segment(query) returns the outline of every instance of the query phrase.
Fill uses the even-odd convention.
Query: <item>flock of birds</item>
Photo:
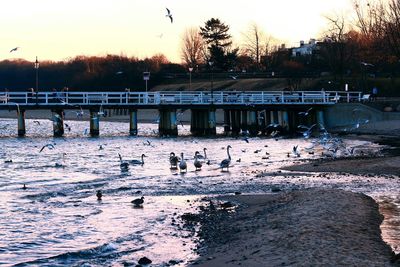
[[[333,158],[340,157],[350,157],[359,155],[363,156],[367,154],[363,147],[351,146],[347,146],[345,142],[340,138],[331,135],[322,124],[318,123],[310,126],[300,125],[297,127],[300,134],[306,139],[312,138],[309,147],[304,147],[302,151],[298,145],[293,146],[292,150],[287,153],[287,158],[300,158],[302,152],[312,155],[319,152],[322,157],[329,157]],[[174,152],[171,152],[168,159],[171,170],[179,170],[181,174],[188,172],[188,162],[185,158],[182,151],[179,158]],[[193,164],[196,172],[201,170],[204,164],[209,165],[218,163],[217,161],[209,159],[207,155],[207,148],[203,148],[203,154],[195,150]],[[142,154],[140,159],[124,159],[121,154],[118,154],[119,160],[119,166],[122,173],[128,171],[130,166],[144,166],[146,155]],[[219,162],[218,169],[222,171],[228,171],[231,164],[232,158],[230,154],[231,144],[226,147],[227,157]],[[272,124],[266,127],[276,129],[270,134],[277,141],[280,139],[275,136],[280,134],[278,129],[278,125]],[[49,143],[44,145],[40,148],[39,153],[43,152],[45,149],[52,150],[56,148],[56,143]],[[132,204],[136,207],[141,207],[144,202],[144,197],[132,200]],[[311,114],[313,108],[309,108],[307,111],[299,112],[299,115],[306,117]],[[360,123],[368,123],[367,119],[357,119],[357,123],[352,127],[359,127]],[[245,134],[241,140],[249,143],[251,139]],[[100,189],[96,194],[98,200],[100,201],[103,195]],[[154,145],[148,140],[142,144],[145,146],[154,147]],[[261,159],[268,159],[270,153],[266,152]],[[105,148],[101,143],[97,149],[102,150]],[[60,119],[56,114],[52,120],[56,121]],[[83,115],[83,110],[78,111],[77,116]],[[253,153],[260,153],[262,149],[257,149]],[[6,160],[5,163],[11,163],[13,160]],[[235,161],[241,163],[241,157]],[[62,166],[62,164],[56,163],[56,167]],[[34,123],[40,125],[40,122],[35,120]],[[246,149],[242,149],[242,153],[246,153]],[[23,189],[26,190],[26,185],[24,184]],[[353,113],[358,111],[354,109]],[[67,124],[66,127],[71,128]]]

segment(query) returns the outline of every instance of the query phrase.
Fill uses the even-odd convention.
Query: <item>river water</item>
[[[304,149],[310,146],[312,139],[251,138],[247,139],[230,137],[200,138],[189,136],[189,126],[179,126],[180,138],[157,138],[157,124],[139,124],[139,137],[128,137],[128,124],[117,122],[101,122],[100,138],[87,137],[88,122],[76,121],[66,121],[72,129],[66,131],[64,138],[52,138],[52,122],[48,120],[27,120],[27,136],[23,138],[16,137],[16,119],[1,119],[0,127],[0,266],[29,266],[33,265],[48,266],[122,266],[136,263],[143,256],[150,258],[155,266],[184,266],[197,257],[194,252],[195,242],[187,231],[182,228],[179,216],[186,212],[194,212],[202,197],[220,194],[231,194],[238,191],[244,193],[270,193],[272,188],[286,190],[314,187],[340,188],[368,194],[379,202],[386,219],[382,226],[384,238],[396,251],[400,250],[400,220],[399,177],[387,176],[368,177],[342,174],[296,173],[279,171],[280,167],[290,164],[299,164],[305,159],[321,157],[321,153],[317,151],[313,154],[306,153]],[[183,153],[188,163],[188,172],[183,174],[175,170],[170,170],[169,159],[170,152]],[[381,146],[366,141],[344,140],[346,146],[374,153],[380,150]],[[210,164],[204,164],[201,171],[194,171],[193,156],[195,151],[203,152],[203,148],[207,148],[207,154]],[[140,159],[140,154],[146,154],[144,165],[130,166],[128,171],[120,170],[119,153],[124,159]],[[231,145],[232,165],[227,173],[218,168],[220,160],[227,158],[226,148]],[[146,197],[143,208],[134,207],[130,202],[142,196]],[[301,158],[296,158],[291,152],[294,145],[299,147]],[[96,190],[102,190],[103,200],[97,201]]]

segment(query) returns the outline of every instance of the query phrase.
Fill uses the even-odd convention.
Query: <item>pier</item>
[[[0,93],[0,110],[16,110],[18,121],[18,136],[24,136],[26,131],[25,126],[25,114],[31,110],[51,110],[54,136],[59,137],[64,134],[64,110],[71,110],[81,110],[90,110],[90,136],[96,136],[100,135],[100,121],[102,116],[106,115],[107,110],[127,111],[129,115],[129,134],[135,136],[138,131],[137,111],[144,109],[157,109],[159,113],[159,134],[163,136],[178,136],[177,117],[177,110],[191,110],[190,128],[193,135],[214,135],[216,131],[216,110],[221,109],[224,113],[224,133],[229,134],[238,134],[242,131],[254,135],[272,130],[268,126],[272,124],[279,127],[280,131],[290,132],[296,130],[297,125],[308,123],[324,123],[324,108],[334,105],[339,102],[363,102],[363,96],[361,92],[334,91],[295,91],[291,92],[281,91],[217,91],[212,94],[207,91],[201,91],[191,92],[180,92],[41,92],[37,94],[28,92],[10,92]],[[312,106],[314,111],[306,118],[299,116],[298,112],[308,110]]]

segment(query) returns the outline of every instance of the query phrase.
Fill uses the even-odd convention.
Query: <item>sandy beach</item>
[[[304,190],[266,195],[245,195],[225,196],[213,201],[216,211],[208,205],[203,210],[198,217],[192,218],[202,225],[199,233],[200,239],[199,253],[201,257],[191,264],[195,266],[400,266],[400,262],[395,262],[390,248],[381,238],[381,232],[379,227],[383,219],[379,212],[377,203],[371,198],[365,195],[341,190],[315,189]],[[227,209],[221,208],[221,203],[226,205],[233,204],[233,208]]]
[[[207,204],[195,221],[201,224],[199,235],[199,259],[191,264],[194,266],[358,266],[400,266],[400,256],[393,253],[391,247],[382,240],[380,225],[383,220],[378,204],[371,198],[365,195],[336,189],[316,189],[311,189],[263,195],[246,195],[222,196],[212,200],[214,205]],[[326,173],[326,172],[349,173],[363,176],[386,175],[397,180],[400,174],[400,157],[397,149],[388,148],[383,156],[331,159],[320,159],[310,162],[284,167],[283,170]],[[355,136],[353,137],[399,147],[397,136]],[[233,204],[233,208],[227,209],[221,208],[221,203]]]

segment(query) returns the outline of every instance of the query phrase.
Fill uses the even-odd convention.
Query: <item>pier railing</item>
[[[241,92],[235,91],[218,91],[212,93],[208,91],[190,92],[183,92],[56,92],[39,92],[38,94],[27,92],[6,92],[0,93],[0,106],[7,106],[11,104],[48,106],[61,105],[88,106],[93,105],[116,106],[144,106],[165,105],[208,105],[213,104],[222,106],[225,105],[277,105],[288,104],[292,105],[303,104],[334,104],[338,102],[358,102],[363,100],[362,92],[329,91],[296,91],[292,92],[280,91],[245,91]]]

